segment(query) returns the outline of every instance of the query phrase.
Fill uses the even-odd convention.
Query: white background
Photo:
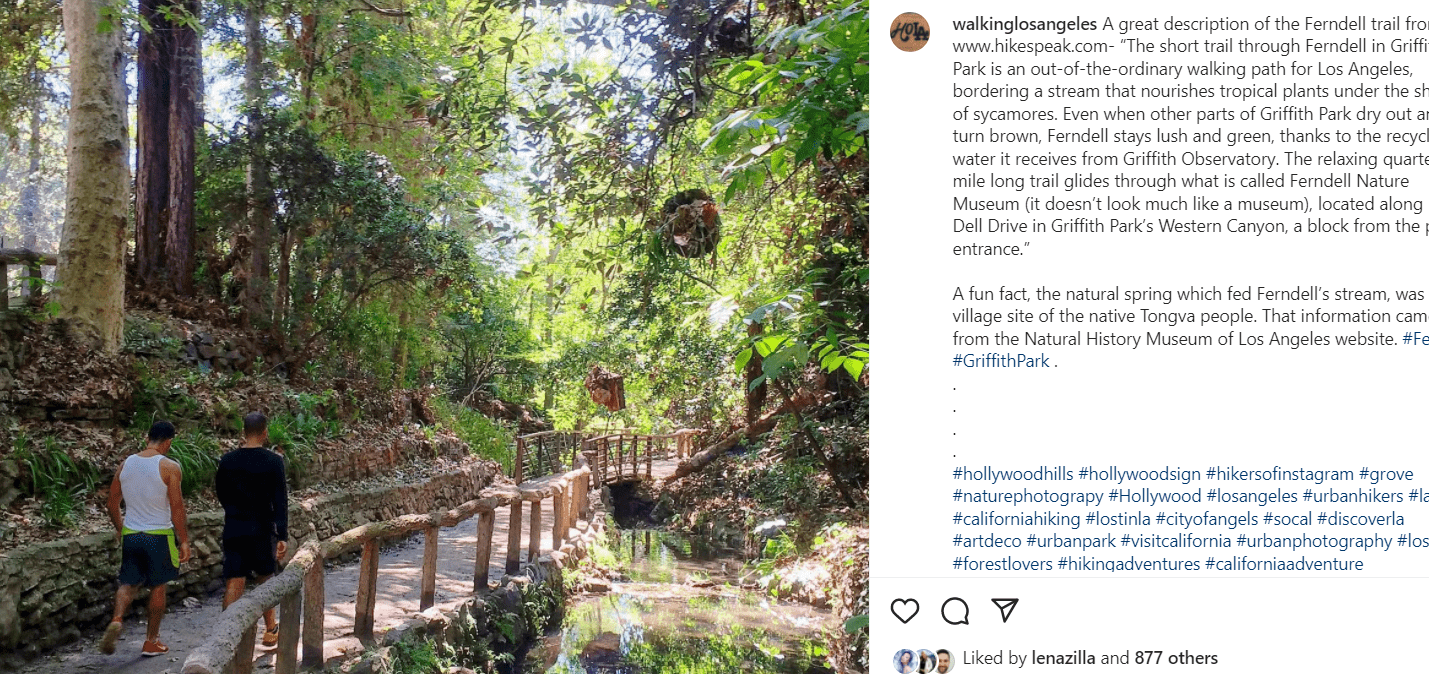
[[[953,287],[1186,288],[1193,285],[1429,289],[1424,263],[1429,237],[1408,235],[1026,235],[952,234],[951,219],[998,214],[955,212],[948,200],[959,193],[988,199],[1054,195],[1049,190],[962,192],[948,188],[951,177],[971,171],[945,162],[957,152],[1056,152],[1056,146],[971,146],[952,144],[948,131],[977,125],[952,121],[950,111],[964,107],[1112,107],[1111,99],[1031,101],[950,98],[940,84],[978,85],[985,80],[951,76],[952,61],[1013,63],[1266,61],[1408,63],[1415,77],[1380,79],[1407,86],[1429,81],[1429,55],[1129,55],[1102,30],[1085,36],[1117,45],[1109,55],[964,55],[947,49],[951,41],[1006,38],[994,32],[954,34],[950,20],[975,18],[1088,19],[1314,16],[1415,14],[1421,6],[1357,4],[1351,8],[1281,3],[1285,11],[1245,3],[1132,5],[1117,3],[962,3],[876,0],[872,6],[874,185],[873,337],[878,347],[879,392],[873,403],[872,672],[890,672],[897,649],[951,649],[959,661],[973,650],[1052,653],[1083,649],[1098,654],[1161,649],[1164,667],[1236,672],[1429,671],[1423,644],[1429,551],[1305,551],[1278,555],[1364,559],[1362,573],[962,573],[949,566],[955,555],[1056,559],[1064,554],[1106,557],[1178,558],[1174,551],[1061,552],[952,549],[951,535],[989,533],[951,525],[950,514],[993,508],[951,502],[950,490],[988,485],[951,480],[952,467],[1034,468],[1041,465],[1195,468],[1208,466],[1413,469],[1420,478],[1395,490],[1429,486],[1424,424],[1425,347],[1179,348],[959,348],[946,340],[956,330],[986,334],[988,330],[953,325],[949,314],[966,306],[1007,312],[1012,304],[953,302]],[[1429,535],[1429,506],[1407,502],[1390,506],[1340,506],[1341,511],[1406,515],[1406,526],[1374,529],[1249,530],[1255,534]],[[955,353],[1047,353],[1059,367],[1047,370],[953,368]],[[931,24],[932,40],[919,52],[899,52],[884,35],[897,13],[919,11]],[[1022,257],[953,257],[951,245],[1033,241]],[[1429,197],[1429,170],[1380,171],[1413,178],[1410,191],[1335,191],[1335,196]],[[993,124],[1000,130],[1123,128],[1152,131],[1158,123],[1062,122],[1047,124]],[[1429,99],[1288,101],[1311,105],[1429,109]],[[971,625],[949,626],[937,613],[950,595],[968,600]],[[1290,332],[1340,333],[1379,329],[1399,337],[1405,326],[1288,326]],[[1283,102],[1167,99],[1156,105],[1247,108]],[[1164,657],[1183,651],[1218,655],[1218,666],[1167,665]],[[922,610],[905,626],[888,609],[895,598],[917,598]],[[1264,123],[1263,128],[1358,129],[1364,123]],[[1278,141],[1271,146],[1197,148],[1211,154],[1288,150]],[[1016,596],[1021,602],[1005,625],[989,599]],[[1429,214],[1313,213],[1324,218],[1399,216],[1429,224]],[[1362,169],[1282,166],[1269,171],[1322,175]],[[1083,311],[1113,307],[1032,302],[1021,306],[1031,312],[1069,305]],[[1048,173],[1058,169],[995,166],[977,172]],[[1127,172],[1189,174],[1185,166],[1118,169]],[[1245,219],[1303,220],[1299,214],[1234,214]],[[1342,311],[1365,307],[1352,302],[1296,304]],[[1355,81],[1284,77],[1275,81],[1331,85]],[[1135,323],[1128,327],[1080,326],[1141,334],[1154,327]],[[1422,302],[1371,307],[1384,311],[1429,309]],[[1264,303],[1225,302],[1221,309],[1248,307],[1259,317]],[[1009,325],[1008,333],[1078,328]],[[1060,40],[1054,33],[1022,33],[1016,40]],[[1112,155],[1140,148],[1106,144],[1092,148]],[[1215,306],[1199,303],[1151,307],[1198,311]],[[1245,84],[1225,79],[1189,78],[1198,85]],[[1303,32],[1262,37],[1298,41],[1314,36]],[[1225,220],[1226,214],[1182,213],[1179,217]],[[1254,175],[1255,170],[1228,168],[1201,171]],[[1103,194],[1114,190],[1081,190],[1058,198]],[[1300,191],[1278,190],[1265,195],[1298,199]],[[1241,330],[1266,334],[1274,327],[1259,323]],[[1172,84],[1132,77],[1118,84]],[[1321,504],[1272,510],[1335,510]],[[1270,554],[1233,548],[1214,555]],[[1311,153],[1358,148],[1331,145],[1312,148]],[[1028,87],[1051,82],[1029,77],[1017,83]],[[1221,505],[1214,512],[1236,513],[1247,509]],[[1102,505],[1103,513],[1139,509]],[[1424,130],[1429,122],[1391,127]],[[1304,485],[1263,485],[1302,491]]]

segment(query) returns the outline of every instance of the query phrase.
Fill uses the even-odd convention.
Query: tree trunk
[[[194,293],[195,248],[194,200],[195,182],[195,151],[197,116],[197,101],[202,72],[199,40],[195,28],[186,22],[173,27],[169,109],[169,166],[168,223],[165,245],[171,290],[180,297],[191,297]],[[184,0],[174,3],[196,20],[199,12],[198,0]]]
[[[762,355],[751,345],[752,355],[745,367],[746,415],[746,426],[752,426],[759,417],[763,409],[767,396],[767,382],[761,382],[756,388],[749,385],[763,373]],[[752,342],[755,337],[763,334],[764,328],[762,324],[757,322],[750,322],[747,333]]]
[[[136,120],[137,170],[135,190],[135,257],[137,280],[142,287],[160,288],[167,273],[165,261],[165,241],[168,224],[170,166],[169,137],[170,63],[172,52],[172,26],[160,10],[165,0],[140,0],[139,12],[152,29],[139,32],[137,55],[137,111]]]
[[[743,428],[737,429],[728,436],[703,450],[696,453],[678,465],[672,475],[663,481],[663,486],[668,486],[688,475],[698,471],[725,453],[743,440],[755,438],[774,429],[778,422],[778,417],[790,412],[796,412],[811,406],[817,401],[811,396],[796,396]]]
[[[122,340],[124,270],[123,263],[124,241],[128,226],[130,179],[128,160],[127,99],[123,75],[122,39],[125,33],[115,18],[110,29],[100,32],[101,13],[107,5],[103,0],[63,0],[63,21],[70,60],[69,75],[71,106],[67,135],[68,170],[64,230],[59,251],[57,299],[60,306],[59,316],[69,324],[76,339],[106,353],[117,353]]]
[[[42,100],[37,97],[31,110],[28,158],[28,167],[19,202],[18,224],[22,239],[22,247],[33,251],[37,249],[37,241],[39,214],[40,161],[42,156],[41,125]],[[37,73],[35,60],[32,56],[31,63],[31,73]],[[0,278],[0,286],[5,285],[5,280]]]
[[[249,0],[245,8],[245,77],[244,82],[245,102],[248,108],[250,155],[247,176],[248,219],[250,253],[243,307],[251,325],[262,330],[272,323],[269,256],[274,199],[266,156],[264,117],[265,100],[262,75],[264,47],[262,31],[263,0]]]

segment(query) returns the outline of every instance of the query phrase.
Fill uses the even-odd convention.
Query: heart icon
[[[902,623],[906,624],[912,620],[917,614],[919,610],[919,603],[914,599],[894,599],[891,605],[891,610],[894,616],[898,618]]]

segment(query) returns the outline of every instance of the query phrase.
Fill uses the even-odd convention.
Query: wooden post
[[[374,643],[376,587],[379,549],[377,539],[372,539],[363,543],[357,592],[354,622],[354,634],[365,646]]]
[[[34,304],[38,301],[41,285],[39,279],[42,279],[40,262],[36,259],[28,262],[24,267],[23,278],[21,288],[21,294],[30,304]]]
[[[557,485],[553,493],[553,509],[552,550],[559,550],[565,538],[566,522],[566,500],[564,487]]]
[[[518,437],[516,440],[516,455],[513,468],[513,480],[518,484],[524,481],[525,442],[523,438]]]
[[[324,637],[325,591],[324,587],[325,573],[322,559],[316,559],[305,576],[303,608],[302,635],[303,652],[302,663],[304,668],[312,669],[322,667],[324,663],[323,645]]]
[[[616,481],[620,482],[623,476],[624,462],[624,450],[623,435],[617,436],[616,467]]]
[[[9,306],[9,295],[8,264],[2,259],[0,259],[0,311],[8,310]]]
[[[523,502],[518,498],[510,504],[510,524],[508,532],[508,545],[505,570],[506,574],[511,575],[516,574],[520,567],[520,558],[522,527]]]
[[[295,590],[284,597],[280,605],[280,623],[279,639],[275,661],[275,674],[295,674],[297,670],[299,636],[303,610],[303,598],[300,591]]]
[[[484,510],[478,513],[478,531],[477,552],[474,572],[474,592],[479,593],[489,589],[488,583],[492,551],[495,516],[495,512],[491,510]]]
[[[653,448],[651,444],[653,441],[653,437],[647,437],[646,446],[646,455],[645,459],[646,467],[646,479],[648,480],[652,479],[653,471]]]
[[[424,611],[434,605],[435,599],[436,569],[437,566],[440,526],[428,526],[424,534],[425,543],[422,572],[422,580],[419,610]]]
[[[254,667],[254,655],[256,632],[256,625],[247,629],[240,640],[235,652],[232,670],[234,674],[252,674]]]
[[[540,556],[541,546],[541,527],[542,523],[541,502],[539,498],[530,502],[530,516],[528,550],[528,561],[534,562]]]

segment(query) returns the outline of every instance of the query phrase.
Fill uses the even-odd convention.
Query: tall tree
[[[122,30],[105,0],[64,0],[63,20],[70,60],[69,75],[71,106],[67,135],[68,171],[64,229],[60,246],[55,297],[60,307],[58,315],[70,325],[77,339],[107,353],[118,353],[122,333],[124,277],[123,258],[125,234],[128,228],[130,176],[128,163],[127,98],[123,77]]]
[[[139,10],[149,29],[140,33],[138,48],[138,105],[135,254],[137,278],[144,286],[183,296],[193,295],[195,258],[194,181],[195,146],[202,78],[200,48],[197,32],[198,0],[140,0]]]
[[[18,215],[23,247],[32,250],[37,249],[39,210],[40,163],[42,152],[41,126],[42,120],[43,100],[41,94],[40,76],[36,54],[31,57],[30,68],[36,96],[30,113],[28,164],[24,186],[19,200],[20,208]]]
[[[165,245],[170,174],[169,129],[170,66],[172,26],[161,6],[165,0],[139,0],[140,15],[150,27],[139,32],[137,52],[137,105],[136,118],[137,172],[135,190],[135,258],[137,279],[141,285],[155,284],[165,277]]]
[[[200,46],[196,28],[199,6],[198,0],[181,0],[172,6],[181,10],[182,19],[175,24],[172,35],[170,70],[168,139],[169,167],[168,219],[165,246],[169,275],[170,291],[185,298],[194,294],[195,246],[194,198],[195,182],[195,147],[198,124],[197,105],[202,79]]]
[[[264,53],[264,39],[262,29],[264,0],[249,0],[245,5],[245,62],[244,89],[245,103],[248,109],[248,125],[250,156],[246,179],[249,258],[243,301],[244,317],[251,323],[261,328],[271,324],[271,297],[269,289],[271,234],[274,198],[265,145],[266,139],[264,118],[266,107],[263,79]]]

